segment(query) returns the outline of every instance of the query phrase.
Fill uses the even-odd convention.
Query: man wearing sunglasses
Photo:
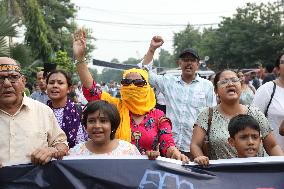
[[[180,77],[158,75],[152,71],[152,62],[155,51],[158,48],[164,43],[163,39],[159,36],[154,36],[151,41],[149,49],[142,62],[142,66],[149,71],[149,81],[152,86],[163,93],[166,101],[167,115],[171,120],[173,124],[173,136],[178,149],[190,158],[190,146],[193,127],[199,113],[205,107],[210,107],[216,105],[216,99],[213,86],[211,82],[198,76],[196,73],[199,67],[199,62],[200,58],[196,50],[190,48],[186,49],[179,54],[177,62],[181,69],[182,73]]]
[[[48,162],[53,158],[61,158],[66,153],[68,149],[66,136],[59,126],[52,110],[48,106],[23,95],[24,87],[23,78],[20,67],[13,59],[5,57],[0,57],[0,123],[1,127],[0,148],[0,166],[5,165],[29,163],[32,162],[36,164],[44,164]]]

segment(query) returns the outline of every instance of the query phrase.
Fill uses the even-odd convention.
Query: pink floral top
[[[130,113],[130,117],[131,135],[132,136],[131,143],[135,145],[141,154],[145,154],[146,151],[153,150],[157,149],[158,144],[160,144],[159,149],[161,155],[165,156],[168,148],[175,145],[174,141],[172,137],[172,129],[171,124],[169,120],[162,121],[159,125],[159,119],[164,116],[163,112],[157,109],[153,109],[145,115],[143,120],[138,126],[134,121]],[[95,87],[96,85],[95,80],[91,89],[82,88],[85,98],[89,101],[100,100],[102,92]]]
[[[102,154],[98,154],[101,155],[111,155],[116,156],[133,155],[141,155],[140,153],[135,146],[128,142],[127,141],[119,140],[119,143],[117,147],[112,151],[108,153]],[[74,146],[74,147],[69,150],[69,155],[76,156],[85,155],[99,155],[97,154],[96,154],[88,150],[85,144],[85,142],[84,142]]]

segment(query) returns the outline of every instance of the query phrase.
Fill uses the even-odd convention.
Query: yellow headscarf
[[[121,100],[112,97],[107,93],[103,91],[101,99],[108,101],[116,105],[120,114],[121,121],[119,127],[116,132],[116,138],[128,141],[129,143],[131,140],[131,136],[130,119],[129,112],[139,115],[143,115],[145,114],[155,107],[156,103],[155,95],[153,89],[150,87],[148,79],[148,74],[145,70],[139,69],[133,69],[126,70],[123,74],[123,79],[130,73],[138,73],[144,78],[147,83],[147,85],[140,87],[135,86],[132,84],[128,86],[121,86]]]

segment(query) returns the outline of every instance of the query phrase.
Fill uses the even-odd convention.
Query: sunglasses
[[[121,85],[126,86],[130,86],[128,85],[133,84],[138,87],[142,87],[148,84],[147,83],[144,79],[133,79],[135,80],[129,79],[122,79],[121,81]]]
[[[227,79],[219,81],[218,82],[219,85],[226,85],[230,83],[234,83],[233,84],[240,82],[240,79],[238,78],[230,78],[232,79]]]
[[[284,64],[284,60],[280,60],[280,64]]]

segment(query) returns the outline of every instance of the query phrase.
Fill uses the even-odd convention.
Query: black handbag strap
[[[273,90],[271,95],[270,100],[264,113],[264,114],[266,118],[268,114],[268,110],[271,103],[274,95],[275,93],[276,88],[276,84],[273,80]]]

